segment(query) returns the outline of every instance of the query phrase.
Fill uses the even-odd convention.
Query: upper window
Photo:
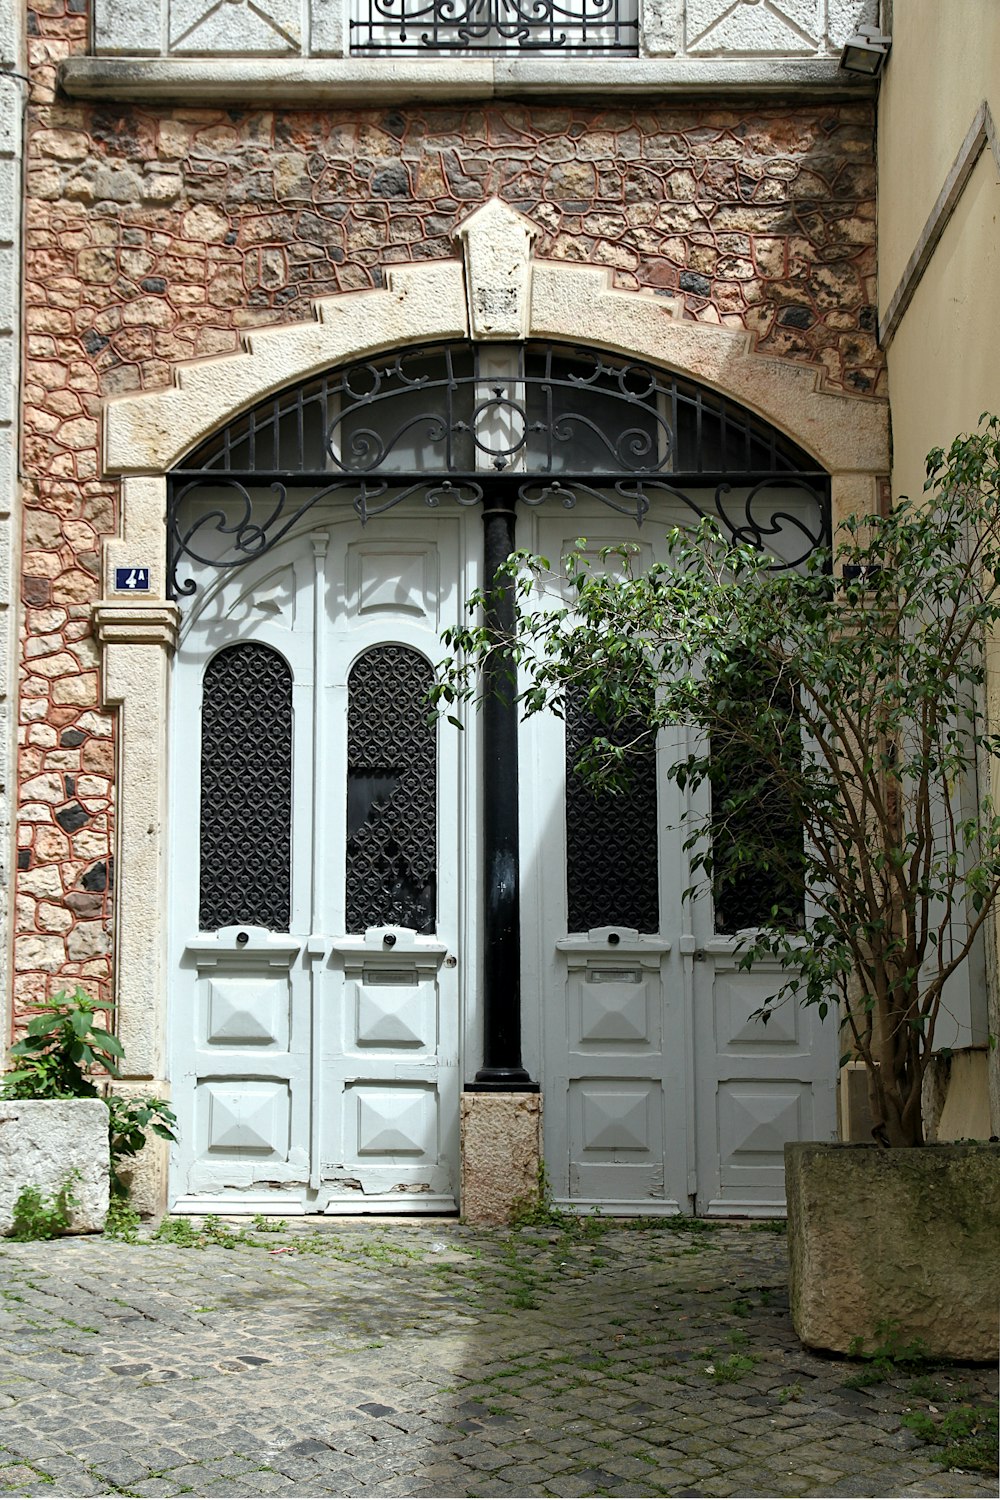
[[[638,21],[636,0],[355,0],[350,26],[351,52],[357,55],[408,55],[502,53],[638,54]]]

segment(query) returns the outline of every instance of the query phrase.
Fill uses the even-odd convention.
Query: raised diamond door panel
[[[778,1004],[769,1004],[780,981],[773,968],[749,974],[719,967],[715,975],[714,997],[716,1043],[720,1053],[740,1054],[780,1051],[799,1051],[803,1049],[802,1032],[804,1018],[798,1005],[790,998]]]
[[[573,973],[569,980],[571,1013],[577,1017],[576,1035],[580,1048],[602,1048],[610,1045],[658,1051],[660,1042],[659,975],[652,976],[639,965],[614,967],[593,962],[584,971]]]
[[[812,1139],[813,1119],[811,1091],[808,1084],[792,1080],[733,1080],[720,1084],[717,1097],[722,1189],[757,1188],[767,1183],[779,1197],[784,1183],[784,1145],[788,1140]]]
[[[209,1046],[289,1049],[291,992],[288,977],[262,977],[243,975],[211,977],[205,987],[207,1002],[205,1040]]]
[[[435,1164],[438,1157],[438,1099],[436,1087],[429,1084],[402,1082],[390,1086],[358,1082],[349,1086],[345,1093],[345,1141],[353,1147],[358,1158],[392,1164],[399,1157]]]
[[[249,1157],[279,1162],[287,1161],[290,1145],[291,1107],[288,1080],[258,1080],[230,1077],[224,1080],[199,1078],[199,1100],[205,1149],[214,1156],[225,1155],[242,1161]]]
[[[437,1042],[437,986],[433,979],[420,980],[416,970],[398,969],[371,972],[360,981],[350,981],[347,988],[349,1007],[353,998],[355,1021],[355,1046],[362,1052],[372,1049],[398,1049],[408,1053],[435,1053]]]
[[[662,1088],[657,1079],[609,1078],[571,1080],[566,1101],[569,1123],[572,1195],[586,1200],[623,1202],[634,1198],[662,1201],[665,1191],[664,1166],[665,1133]]]

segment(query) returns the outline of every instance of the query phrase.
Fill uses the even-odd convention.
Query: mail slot
[[[587,982],[594,984],[604,983],[637,984],[641,982],[641,971],[638,967],[630,968],[596,968],[588,966],[587,971]]]
[[[364,967],[363,972],[363,982],[367,985],[404,985],[415,986],[418,982],[418,974],[415,968]]]

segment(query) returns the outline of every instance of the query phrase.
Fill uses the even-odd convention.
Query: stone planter
[[[23,1187],[32,1185],[51,1198],[71,1179],[72,1194],[78,1202],[71,1215],[69,1233],[102,1231],[108,1209],[110,1173],[107,1105],[101,1099],[89,1099],[0,1101],[0,1235],[8,1234],[12,1226],[14,1205]]]
[[[797,1142],[785,1146],[791,1310],[795,1330],[805,1345],[841,1353],[853,1352],[860,1337],[867,1352],[883,1342],[889,1329],[900,1345],[919,1338],[933,1357],[988,1361],[997,1359],[1000,1300],[1000,1145],[982,1142],[887,1150],[874,1146]]]

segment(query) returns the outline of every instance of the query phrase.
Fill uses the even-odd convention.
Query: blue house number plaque
[[[149,567],[116,567],[115,572],[115,591],[138,592],[149,592]]]

